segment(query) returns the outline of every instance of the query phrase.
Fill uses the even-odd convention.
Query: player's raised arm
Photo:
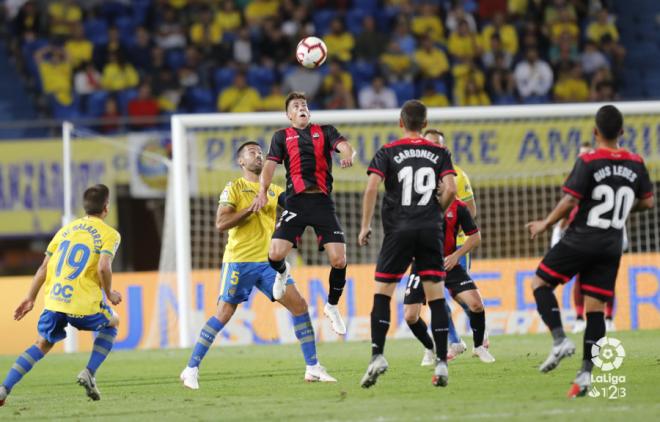
[[[238,211],[232,206],[220,204],[218,207],[216,217],[216,227],[219,232],[224,232],[242,224],[249,216],[253,214],[252,207],[245,208],[239,211]]]
[[[14,313],[14,319],[17,321],[21,320],[23,317],[33,309],[34,303],[39,292],[46,279],[47,268],[50,257],[51,256],[47,254],[36,272],[32,282],[27,296],[16,309]]]
[[[378,191],[378,186],[381,182],[382,178],[379,174],[372,172],[369,176],[363,198],[362,215],[361,228],[358,239],[358,245],[363,246],[368,245],[371,232],[371,222],[373,217]]]
[[[572,209],[579,204],[579,200],[572,195],[566,194],[562,198],[557,205],[544,220],[539,220],[530,222],[526,226],[530,233],[530,238],[533,239],[538,235],[544,232],[561,219],[569,215]]]
[[[353,164],[353,159],[355,155],[355,152],[350,143],[344,140],[339,143],[336,147],[340,154],[340,159],[341,167],[344,168],[351,167]]]

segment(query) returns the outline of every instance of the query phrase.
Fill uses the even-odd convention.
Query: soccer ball
[[[306,37],[299,42],[296,49],[296,57],[299,63],[303,66],[311,69],[319,67],[325,62],[327,55],[327,48],[325,43],[320,38],[314,37]]]

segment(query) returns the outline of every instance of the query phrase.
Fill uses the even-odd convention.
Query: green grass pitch
[[[369,344],[365,342],[325,344],[319,347],[320,360],[339,381],[335,384],[309,384],[302,381],[304,368],[298,345],[212,348],[201,367],[200,390],[192,392],[181,387],[178,376],[188,359],[189,350],[113,352],[96,375],[103,398],[98,402],[88,401],[82,388],[75,384],[75,376],[88,360],[86,354],[48,356],[15,388],[4,407],[0,408],[0,420],[84,420],[151,421],[183,420],[342,421],[512,420],[577,420],[610,421],[660,420],[660,331],[613,332],[625,346],[627,357],[615,374],[626,376],[626,397],[615,399],[585,397],[570,401],[564,396],[581,360],[581,336],[572,336],[579,346],[577,355],[566,360],[551,374],[540,374],[536,368],[546,356],[551,341],[548,335],[502,336],[491,337],[491,350],[498,362],[487,366],[466,353],[450,364],[450,379],[448,388],[436,388],[431,385],[431,369],[419,367],[422,353],[421,346],[414,340],[389,340],[385,351],[391,367],[372,389],[364,390],[358,384],[369,359]],[[14,361],[14,356],[1,356],[0,363],[2,377]]]

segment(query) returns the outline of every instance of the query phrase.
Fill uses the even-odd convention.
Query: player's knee
[[[232,304],[225,302],[221,302],[217,309],[216,314],[217,319],[224,324],[228,323],[231,318],[235,312],[237,305]]]
[[[119,327],[120,323],[120,318],[118,314],[114,313],[113,314],[109,319],[108,327],[112,327],[116,328]]]
[[[545,287],[554,288],[554,286],[553,286],[538,276],[535,276],[532,281],[532,289],[535,290],[541,287]]]
[[[484,308],[483,304],[479,301],[474,301],[476,302],[469,303],[468,306],[471,312],[476,313],[480,313],[484,312]]]
[[[54,344],[49,342],[45,338],[39,337],[35,343],[35,344],[40,350],[43,354],[47,354],[52,348]]]
[[[404,306],[404,318],[407,324],[412,324],[416,323],[419,318],[419,314],[417,310],[413,307]]]
[[[116,326],[106,326],[108,327],[104,328],[101,332],[105,334],[109,335],[115,339],[118,333],[118,330]]]
[[[292,314],[296,316],[302,315],[307,313],[308,311],[308,307],[307,303],[304,298],[300,297],[299,300],[297,300],[292,304],[291,309]]]
[[[341,269],[345,268],[347,264],[346,261],[346,256],[342,254],[342,255],[330,257],[330,265],[334,268]]]

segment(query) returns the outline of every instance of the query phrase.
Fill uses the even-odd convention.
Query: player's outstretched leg
[[[374,301],[371,313],[371,335],[372,357],[364,376],[362,377],[360,385],[364,388],[369,388],[375,384],[379,376],[385,373],[388,368],[388,363],[383,354],[386,336],[390,325],[390,307],[391,295],[396,285],[393,283],[389,285],[379,286],[386,283],[377,282],[377,291],[384,291],[391,294],[376,293],[374,296]]]
[[[22,378],[26,374],[30,371],[37,362],[43,358],[48,351],[52,348],[53,344],[42,338],[40,338],[36,343],[24,351],[16,360],[0,387],[0,406],[4,405],[7,397],[13,388]]]
[[[327,302],[324,308],[324,315],[330,320],[332,328],[338,335],[346,335],[346,327],[338,308],[338,303],[346,283],[346,270],[347,268],[345,254],[345,244],[333,242],[324,245],[329,257],[331,268],[329,276],[329,290]]]
[[[420,366],[430,366],[435,365],[435,349],[433,341],[429,334],[427,325],[420,316],[422,304],[404,304],[404,318],[411,331],[424,347],[425,349],[422,361]]]
[[[237,307],[237,304],[232,304],[222,301],[220,301],[215,315],[209,318],[201,331],[198,339],[194,347],[187,366],[180,374],[180,378],[184,386],[194,390],[199,389],[199,384],[198,380],[199,374],[199,366],[213,343],[216,337],[233,315]]]
[[[576,377],[568,393],[568,397],[572,398],[585,395],[589,390],[591,383],[591,373],[594,365],[592,360],[593,358],[592,353],[593,345],[597,343],[606,333],[606,328],[603,309],[604,302],[599,302],[596,298],[587,297],[586,304],[587,311],[586,314],[586,327],[583,342],[583,359],[581,368]]]
[[[94,343],[92,352],[86,368],[81,371],[77,377],[77,383],[85,389],[88,397],[95,401],[100,400],[101,396],[95,378],[95,374],[100,366],[105,360],[112,349],[118,331],[116,327],[106,327],[99,331]]]
[[[559,305],[554,294],[553,288],[536,275],[532,284],[534,291],[534,295],[538,311],[547,326],[551,332],[553,339],[553,346],[546,360],[540,365],[539,370],[542,372],[548,372],[556,368],[562,359],[573,355],[576,349],[575,345],[571,340],[567,338],[562,325]]]

